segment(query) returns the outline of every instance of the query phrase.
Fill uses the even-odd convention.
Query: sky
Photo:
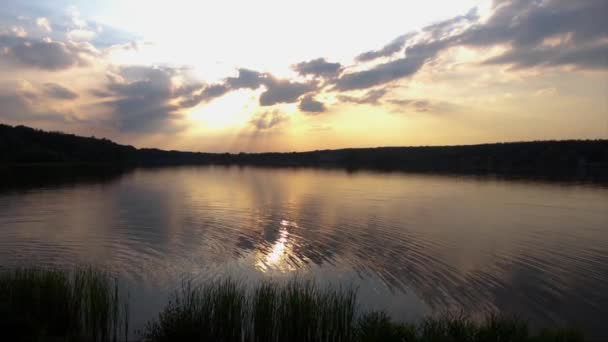
[[[231,0],[212,2],[179,0],[167,1],[130,0],[0,0],[0,123],[100,137],[139,147],[218,152],[300,151],[352,147],[423,145],[452,145],[531,140],[608,138],[608,0],[507,0],[341,1]]]

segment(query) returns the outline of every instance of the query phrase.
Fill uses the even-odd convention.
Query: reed
[[[106,341],[117,340],[121,329],[127,329],[122,324],[120,300],[117,281],[105,273],[88,268],[69,272],[51,269],[20,269],[0,271],[0,332],[4,341],[43,341],[50,340],[73,341]]]
[[[395,322],[383,311],[361,312],[357,304],[356,291],[351,288],[319,287],[312,282],[295,279],[285,284],[265,282],[249,288],[233,280],[217,281],[194,287],[190,282],[185,282],[156,320],[150,322],[141,334],[142,339],[149,342],[172,341],[227,341],[274,342],[278,341],[309,342],[315,341],[406,342],[571,342],[584,341],[584,337],[579,330],[546,330],[535,334],[531,333],[526,322],[514,317],[493,315],[480,322],[469,319],[463,315],[428,318],[416,323]]]
[[[571,342],[585,341],[581,331],[574,329],[561,329],[532,332],[525,321],[510,316],[489,316],[481,322],[472,320],[462,315],[427,318],[415,323],[394,322],[384,311],[363,312],[357,304],[357,292],[352,288],[320,287],[313,282],[294,279],[286,283],[264,282],[252,286],[230,279],[207,282],[197,287],[191,282],[184,282],[156,318],[148,323],[139,334],[140,339],[147,342],[178,341],[271,342],[285,341],[298,342],[326,341],[385,342]],[[117,281],[108,274],[88,268],[69,272],[50,269],[32,269],[0,270],[0,329],[2,341],[116,341],[128,338],[129,313],[128,298],[121,296]]]

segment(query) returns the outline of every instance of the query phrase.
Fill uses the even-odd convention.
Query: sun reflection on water
[[[288,262],[288,258],[292,251],[293,244],[290,240],[290,234],[287,227],[292,227],[299,228],[297,223],[285,220],[281,220],[280,225],[279,237],[270,249],[259,251],[256,256],[256,268],[262,272],[268,272],[271,268],[282,272],[296,271],[296,267]]]

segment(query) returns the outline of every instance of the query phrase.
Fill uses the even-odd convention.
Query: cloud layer
[[[401,35],[377,49],[365,51],[354,58],[350,65],[321,56],[291,65],[292,75],[279,77],[268,72],[243,68],[236,69],[234,75],[208,83],[186,77],[184,69],[174,66],[105,65],[107,73],[106,81],[79,93],[67,87],[65,80],[48,79],[40,82],[32,96],[43,96],[63,104],[92,96],[109,111],[107,122],[119,131],[141,133],[178,130],[183,127],[181,121],[187,109],[210,102],[231,92],[242,90],[256,91],[258,106],[267,107],[262,114],[257,114],[249,123],[259,130],[269,129],[285,121],[286,115],[274,110],[284,104],[295,104],[301,113],[312,115],[330,112],[328,106],[344,104],[399,106],[420,112],[426,112],[438,107],[435,102],[423,99],[414,100],[393,98],[392,87],[415,77],[420,71],[433,66],[448,50],[461,47],[478,52],[484,58],[466,61],[471,67],[480,68],[502,64],[511,71],[534,68],[551,68],[567,66],[572,69],[607,70],[608,66],[608,0],[573,1],[569,0],[494,0],[490,16],[482,16],[475,10]],[[129,35],[81,18],[77,10],[66,14],[36,13],[21,23],[11,22],[9,28],[0,28],[0,63],[21,70],[43,70],[49,74],[102,65],[112,48],[138,46],[134,41],[125,40]],[[32,116],[57,112],[32,109],[32,99],[22,94],[11,100],[9,95],[1,95],[0,109],[6,118],[12,110]],[[8,12],[19,8],[19,2],[9,0]]]

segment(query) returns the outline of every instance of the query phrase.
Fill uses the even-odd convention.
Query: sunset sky
[[[52,0],[0,0],[0,122],[105,138],[140,147],[221,152],[256,151],[298,151],[330,148],[411,145],[445,145],[547,139],[608,138],[608,0],[546,0],[304,1],[267,0],[247,1]]]

